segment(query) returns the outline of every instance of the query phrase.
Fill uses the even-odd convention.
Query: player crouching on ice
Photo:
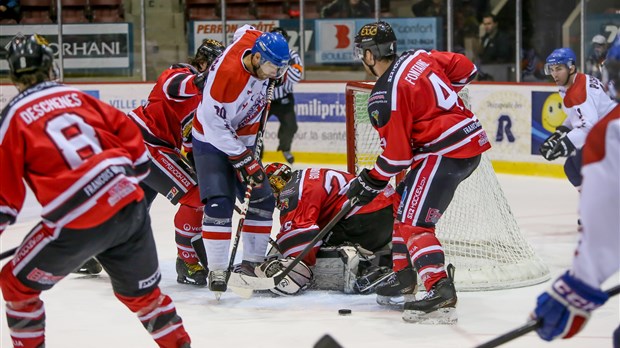
[[[390,253],[390,243],[393,230],[394,190],[390,187],[365,207],[356,207],[335,225],[327,235],[313,247],[311,251],[289,274],[272,292],[282,295],[294,295],[309,287],[327,290],[342,290],[347,293],[360,292],[369,293],[376,284],[389,273]],[[307,247],[309,243],[340,211],[347,200],[346,193],[349,183],[356,176],[342,171],[322,168],[309,168],[292,172],[287,165],[280,163],[272,163],[266,167],[266,173],[275,196],[280,213],[281,229],[276,239],[276,246],[283,259],[269,260],[256,267],[255,272],[257,277],[272,277],[287,267],[289,263]],[[413,293],[415,285],[414,281],[408,293]],[[405,246],[401,245],[401,252],[406,252]],[[358,280],[358,276],[363,273],[362,278]]]

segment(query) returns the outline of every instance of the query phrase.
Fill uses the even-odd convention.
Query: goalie
[[[392,239],[394,206],[393,206],[395,190],[390,186],[369,204],[363,207],[356,207],[335,226],[289,274],[286,282],[281,282],[272,292],[282,295],[294,295],[311,286],[321,289],[333,289],[342,288],[346,293],[359,292],[356,281],[364,266],[366,271],[362,290],[368,289],[372,283],[377,283],[389,273],[390,255],[390,243]],[[259,265],[253,270],[247,267],[239,271],[248,274],[254,272],[259,277],[270,277],[287,266],[292,259],[303,251],[324,226],[338,214],[347,199],[346,194],[350,182],[355,176],[346,172],[322,168],[310,168],[293,171],[287,165],[280,163],[272,163],[266,167],[266,173],[275,196],[280,215],[281,229],[277,236],[275,246],[284,259],[269,260]],[[402,253],[406,253],[406,248],[401,243]],[[310,267],[315,269],[314,275]]]

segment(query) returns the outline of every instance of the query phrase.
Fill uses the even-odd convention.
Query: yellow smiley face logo
[[[541,121],[543,128],[551,133],[555,132],[556,128],[562,124],[566,117],[566,115],[562,109],[562,99],[559,93],[553,93],[548,96],[543,105],[541,115]]]

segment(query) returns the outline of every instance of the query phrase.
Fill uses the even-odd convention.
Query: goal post
[[[437,236],[445,249],[446,263],[452,263],[456,266],[455,285],[459,291],[472,291],[506,289],[534,285],[550,279],[549,269],[535,252],[520,230],[487,155],[483,154],[480,164],[471,176],[460,184],[449,207],[437,225]],[[364,82],[348,82],[346,88],[347,165],[349,171],[357,174],[361,169],[372,167],[381,151],[378,134],[370,122],[367,112],[367,102],[374,83]]]

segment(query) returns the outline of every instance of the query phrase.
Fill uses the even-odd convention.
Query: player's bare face
[[[549,67],[550,73],[555,83],[559,86],[563,86],[567,84],[568,82],[570,71],[568,67],[564,64],[557,64]]]

